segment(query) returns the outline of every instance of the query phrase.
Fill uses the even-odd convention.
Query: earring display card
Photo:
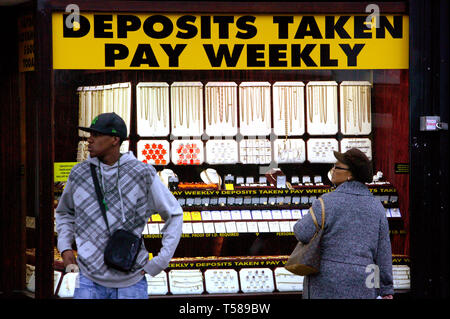
[[[172,134],[176,136],[181,136],[185,137],[190,136],[201,136],[203,133],[203,86],[201,82],[174,82],[171,86],[171,123]]]
[[[168,284],[167,273],[164,271],[160,272],[160,273],[153,277],[148,274],[145,274],[146,279],[148,288],[147,289],[148,295],[164,295],[168,293]]]
[[[273,86],[273,103],[274,113],[273,115],[274,133],[279,136],[303,135],[305,130],[304,119],[304,86],[303,82],[276,82]]]
[[[238,162],[238,143],[234,140],[230,140],[227,139],[223,140],[208,140],[206,143],[206,162],[210,164],[234,164]]]
[[[237,84],[233,82],[208,82],[205,87],[205,108],[206,124],[205,133],[210,136],[235,136],[237,133]]]
[[[274,292],[274,283],[272,270],[268,268],[242,268],[239,272],[240,281],[241,285],[241,289],[244,293],[255,292]]]
[[[158,165],[165,165],[169,164],[169,142],[165,140],[140,140],[137,144],[137,159],[147,164]]]
[[[166,136],[170,134],[169,117],[169,84],[164,82],[149,82],[147,83],[139,83],[136,87],[137,115],[137,134],[141,136]]]
[[[177,165],[201,165],[204,161],[204,155],[203,142],[200,140],[174,140],[171,147],[172,151],[171,154],[172,162]]]
[[[309,162],[314,163],[334,163],[336,160],[334,156],[333,151],[339,151],[338,146],[338,142],[336,139],[324,138],[312,138],[307,141],[307,157]]]
[[[209,293],[237,293],[239,290],[239,286],[238,273],[233,269],[208,269],[204,272],[206,291]]]
[[[271,142],[267,139],[248,139],[246,140],[244,139],[239,142],[240,158],[240,162],[244,164],[267,164],[271,162]]]
[[[307,114],[307,132],[312,135],[333,135],[337,133],[338,129],[338,121],[337,110],[338,106],[337,93],[337,83],[334,81],[311,81],[306,86]]]
[[[340,114],[341,132],[345,135],[367,135],[371,133],[371,83],[366,81],[345,81],[340,84]]]
[[[345,152],[350,149],[352,148],[356,148],[362,151],[369,159],[370,160],[372,160],[372,151],[371,140],[368,138],[344,138],[340,141],[341,151],[341,152]]]
[[[274,158],[275,162],[280,163],[301,163],[305,162],[306,158],[306,148],[305,143],[303,139],[278,139],[274,141]]]
[[[240,127],[240,133],[245,136],[269,135],[271,132],[271,106],[270,83],[266,82],[242,82],[239,87]]]
[[[191,270],[173,270],[169,271],[169,282],[170,290],[172,294],[200,294],[204,292],[203,279],[202,272],[198,269],[193,269]]]
[[[275,275],[275,279],[276,285],[277,290],[281,292],[286,291],[303,291],[303,281],[304,277],[302,276],[296,275],[287,270],[283,267],[277,267],[274,271]]]

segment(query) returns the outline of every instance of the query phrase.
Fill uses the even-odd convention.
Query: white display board
[[[371,83],[366,81],[345,81],[340,83],[340,122],[341,132],[345,135],[367,135],[371,133],[372,125],[371,102]]]
[[[205,133],[210,136],[235,136],[238,131],[237,106],[238,105],[237,96],[237,84],[234,82],[208,82],[205,86],[205,110],[206,124]]]
[[[137,134],[142,137],[165,136],[169,135],[170,131],[169,120],[169,84],[164,82],[142,82],[137,84],[136,89],[137,119]]]
[[[305,131],[304,112],[304,82],[275,82],[273,85],[273,115],[274,133],[279,136],[303,135]]]
[[[254,136],[269,135],[271,132],[271,98],[270,91],[271,85],[267,82],[242,82],[239,87],[239,97],[240,127],[240,133],[245,136]]]
[[[337,82],[333,81],[312,81],[307,83],[306,87],[307,115],[307,132],[312,135],[335,135],[338,131],[338,116],[337,112],[338,108],[337,89]]]
[[[201,136],[203,133],[203,84],[200,82],[175,82],[170,86],[171,94],[171,131],[174,136],[186,137],[193,136]]]

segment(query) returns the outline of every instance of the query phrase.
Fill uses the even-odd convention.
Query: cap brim
[[[78,127],[78,129],[83,131],[91,133],[92,132],[93,132],[106,135],[115,136],[119,137],[119,135],[118,134],[110,133],[106,133],[102,131],[98,130],[88,127]]]
[[[344,154],[336,151],[333,151],[333,153],[336,159],[342,163],[346,164],[345,158]]]

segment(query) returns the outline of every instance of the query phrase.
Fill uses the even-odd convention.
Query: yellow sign
[[[33,16],[30,14],[22,16],[18,19],[19,46],[18,48],[19,64],[19,72],[34,71],[34,31]]]
[[[72,169],[79,162],[55,162],[54,165],[54,182],[66,182]]]
[[[53,13],[52,19],[53,37],[53,69],[177,69],[181,70],[242,69],[284,69],[289,70],[312,69],[407,69],[409,65],[409,17],[402,15],[380,15],[376,23],[366,22],[367,15],[269,15],[265,14],[243,15],[138,14],[128,13],[93,13],[81,12],[79,22],[75,28],[69,28],[66,24],[67,13]]]

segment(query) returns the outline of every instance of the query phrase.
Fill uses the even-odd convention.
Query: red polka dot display
[[[203,144],[201,140],[176,140],[172,142],[172,162],[178,165],[201,165],[203,162]]]
[[[148,140],[142,140],[138,142],[138,159],[143,162],[147,164],[158,165],[167,165],[169,162],[169,145],[168,141],[162,140],[155,141],[155,140],[150,141]]]

